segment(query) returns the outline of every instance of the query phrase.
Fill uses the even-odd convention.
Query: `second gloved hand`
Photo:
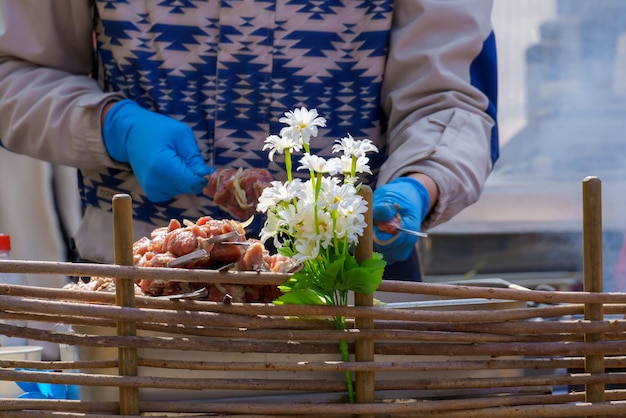
[[[154,202],[166,201],[177,195],[184,194],[200,194],[207,181],[204,177],[213,171],[203,159],[191,128],[179,121],[144,109],[132,100],[122,100],[111,107],[105,118],[103,126],[103,137],[105,146],[111,158],[117,161],[130,164],[148,199]]]
[[[419,231],[423,220],[428,212],[430,200],[427,190],[420,182],[410,177],[400,177],[376,189],[373,195],[374,249],[382,254],[387,263],[391,264],[408,259],[415,247],[418,237],[400,232],[385,233],[376,225],[382,223]]]

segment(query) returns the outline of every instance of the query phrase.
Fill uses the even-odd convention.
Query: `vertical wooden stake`
[[[355,256],[358,262],[371,258],[373,254],[373,230],[372,207],[372,189],[365,185],[361,185],[360,194],[366,201],[368,205],[368,210],[365,214],[365,221],[367,225],[363,235],[355,249]],[[374,372],[356,372],[355,377],[355,398],[357,403],[373,403],[375,400],[375,383]],[[374,343],[373,339],[360,339],[355,342],[355,361],[371,362],[374,361]],[[366,295],[355,293],[355,305],[373,307],[374,294]],[[355,318],[355,324],[358,329],[374,329],[374,321],[370,318]],[[363,418],[370,417],[374,418],[374,414],[359,415]]]
[[[601,193],[601,181],[595,177],[586,177],[583,181],[583,259],[584,292],[603,292],[602,247],[602,216]],[[586,403],[605,402],[605,387],[603,383],[587,384],[585,388]],[[604,354],[585,355],[585,370],[589,373],[604,373]],[[584,309],[585,319],[591,321],[604,321],[603,304],[586,303]],[[603,333],[585,333],[585,342],[594,342],[603,340]]]
[[[130,196],[125,194],[114,195],[112,202],[114,226],[114,262],[118,265],[133,266],[133,258],[132,200]],[[138,376],[138,366],[137,349],[133,347],[118,347],[119,376]],[[124,387],[119,387],[120,411],[121,415],[139,415],[139,399],[137,387]],[[135,307],[134,283],[132,279],[122,279],[116,278],[116,302],[118,306],[129,307]],[[136,323],[132,321],[117,321],[117,336],[136,336]]]

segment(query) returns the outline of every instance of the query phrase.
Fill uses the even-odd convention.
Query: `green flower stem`
[[[348,394],[349,404],[354,404],[355,403],[351,372],[346,370],[344,373],[345,375],[346,387]],[[342,361],[346,363],[350,362],[350,358],[349,353],[347,340],[341,339],[339,342],[342,360]]]
[[[320,190],[321,192],[322,174],[320,173],[319,172],[315,183],[314,184],[315,190],[314,188],[315,201],[314,206],[315,204],[314,215],[314,219],[316,231],[316,235],[320,233],[320,228],[318,214],[318,201]],[[311,172],[311,175],[313,175],[313,172]]]
[[[293,178],[292,175],[292,165],[291,154],[290,149],[285,149],[285,165],[287,176],[288,183],[289,182],[291,182]]]
[[[304,152],[307,154],[311,154],[310,147],[310,146],[307,142],[303,140],[302,136],[301,135],[301,140],[303,144]],[[310,180],[313,182],[315,178],[315,175],[313,171],[311,170],[309,170]]]
[[[345,371],[344,373],[349,402],[351,404],[355,404],[354,394],[354,390],[352,380],[351,371]],[[344,363],[350,363],[350,358],[348,344],[346,339],[340,339],[339,343],[341,358]],[[345,317],[341,316],[339,317],[335,317],[334,320],[336,329],[341,330],[345,330]]]
[[[317,173],[317,175],[315,179],[315,183],[314,188],[315,186],[314,193],[316,203],[319,199],[319,197],[322,187],[322,182],[323,174],[321,173]]]
[[[339,254],[339,248],[337,234],[333,234],[333,247],[335,255],[336,256],[340,255]],[[331,212],[331,216],[333,228],[334,231],[338,230],[337,229],[336,224],[337,226],[337,211],[335,210]]]

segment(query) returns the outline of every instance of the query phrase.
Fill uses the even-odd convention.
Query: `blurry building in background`
[[[525,107],[522,111],[524,123],[501,148],[501,155],[479,201],[450,222],[434,229],[424,246],[425,274],[482,274],[504,276],[510,280],[525,284],[536,281],[579,283],[582,276],[582,180],[588,176],[597,176],[602,182],[603,229],[604,256],[603,265],[605,290],[626,290],[626,274],[621,278],[618,268],[626,223],[626,49],[626,2],[619,0],[557,0],[553,14],[537,25],[539,38],[522,51],[524,55]],[[503,79],[500,84],[500,104],[503,132],[507,131],[510,86]],[[506,64],[507,32],[512,29],[507,25],[498,36],[500,57]],[[514,3],[533,3],[494,1],[500,7]],[[502,68],[500,77],[506,77],[506,69]]]
[[[492,15],[497,43],[498,65],[498,85],[499,91],[498,110],[501,144],[505,143],[527,123],[526,108],[527,104],[526,49],[540,41],[540,24],[554,18],[556,14],[556,0],[525,0],[521,1],[495,0]]]

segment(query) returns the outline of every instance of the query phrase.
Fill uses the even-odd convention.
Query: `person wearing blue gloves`
[[[275,179],[285,180],[279,165],[269,161],[262,150],[265,137],[279,130],[282,113],[302,106],[319,111],[328,120],[311,152],[328,158],[334,141],[349,133],[356,139],[369,138],[381,151],[369,161],[373,174],[367,180],[375,188],[373,206],[375,224],[399,219],[403,228],[422,231],[446,221],[477,200],[498,155],[496,112],[496,53],[491,17],[492,1],[389,0],[312,2],[283,0],[263,1],[254,0],[133,2],[108,0],[0,0],[0,145],[9,150],[78,169],[84,216],[74,239],[81,258],[96,262],[113,261],[111,197],[120,192],[133,196],[134,237],[148,236],[155,227],[166,225],[170,219],[194,219],[207,214],[220,219],[232,217],[201,192],[208,174],[221,167],[267,169]],[[384,231],[375,226],[376,246],[389,263],[387,278],[419,281],[415,235]]]

